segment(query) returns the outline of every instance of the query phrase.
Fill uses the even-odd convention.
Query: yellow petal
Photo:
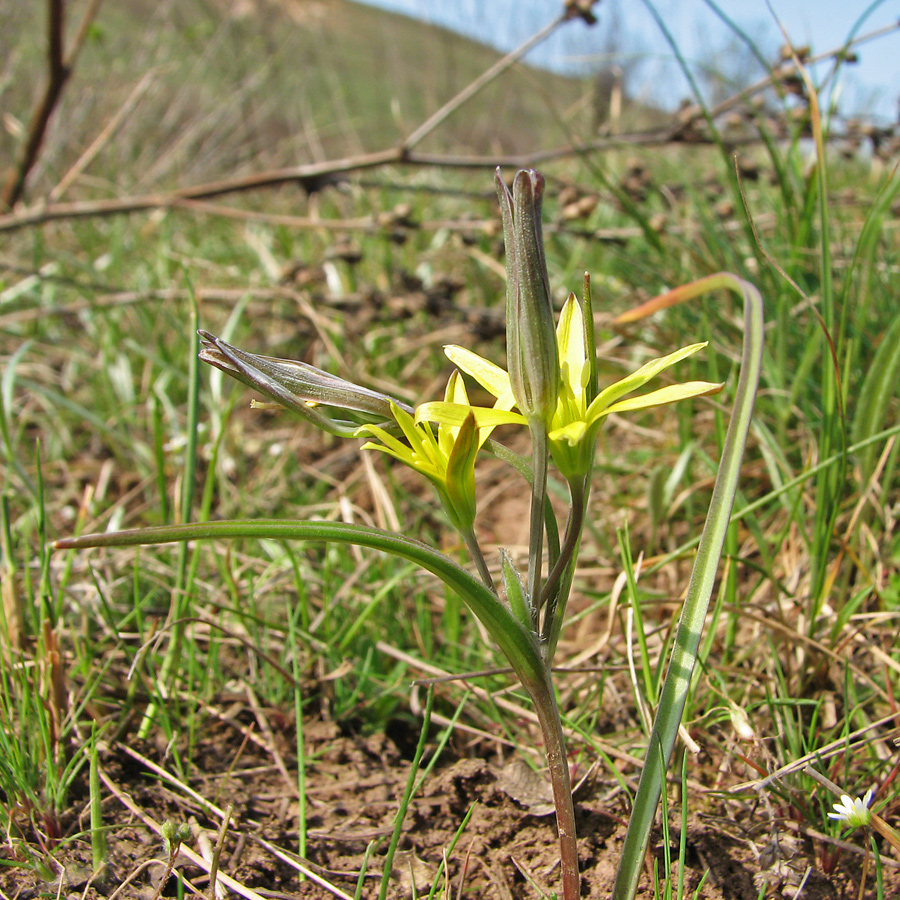
[[[504,424],[527,424],[525,417],[518,413],[502,409],[478,407],[437,401],[421,404],[416,410],[416,418],[417,422],[428,421],[456,427],[460,427],[470,412],[475,415],[476,423],[479,428],[494,427]]]
[[[561,368],[568,364],[569,374],[570,379],[580,378],[585,361],[585,348],[584,325],[582,310],[574,294],[571,292],[561,312],[557,328],[557,336],[559,359]]]
[[[463,380],[456,369],[451,375],[445,391],[445,401],[455,403],[469,405],[469,400]]]
[[[461,370],[473,378],[495,397],[500,398],[512,395],[511,385],[508,373],[498,366],[467,349],[456,345],[449,345],[444,348],[445,355]]]
[[[724,384],[698,381],[669,386],[641,396],[625,399],[604,409],[602,415],[650,408],[668,404],[685,399],[713,394],[717,393],[723,389]]]
[[[377,449],[384,450],[404,462],[411,463],[414,454],[411,449],[396,438],[377,426],[365,426],[357,431],[357,436],[362,436],[363,433],[368,433],[382,442],[384,446],[370,442],[363,445],[362,449]]]
[[[587,423],[579,420],[571,422],[564,426],[551,431],[548,436],[551,442],[559,442],[564,441],[575,447],[585,436],[587,429]]]
[[[602,391],[592,403],[588,410],[588,416],[589,420],[605,410],[621,398],[639,388],[662,372],[676,363],[692,355],[707,346],[707,341],[687,346],[663,357],[653,359],[625,378],[611,385]]]

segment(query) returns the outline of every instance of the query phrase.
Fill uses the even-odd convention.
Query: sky
[[[527,62],[559,71],[598,69],[605,63],[633,66],[632,92],[663,107],[673,107],[690,92],[675,64],[673,54],[643,0],[604,0],[593,7],[600,23],[588,29],[580,20],[567,23],[526,57]],[[456,30],[505,51],[515,47],[548,22],[562,5],[556,0],[361,0],[366,3],[399,12]],[[771,4],[795,45],[809,44],[816,53],[841,47],[862,14],[869,13],[857,31],[857,37],[900,21],[900,0],[771,0]],[[900,31],[895,31],[857,47],[861,62],[843,68],[837,87],[840,112],[875,116],[885,124],[897,121],[900,90]],[[728,41],[735,38],[705,0],[654,0],[654,7],[685,57],[692,62],[713,62],[722,69],[739,68],[744,55],[729,52]],[[784,41],[765,0],[717,0],[717,8],[736,23],[771,56]],[[814,75],[821,80],[827,70],[819,66]],[[754,81],[763,70],[753,70]]]

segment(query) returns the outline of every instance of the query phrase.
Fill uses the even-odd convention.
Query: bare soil
[[[164,749],[130,740],[108,749],[102,760],[104,822],[109,828],[109,862],[103,873],[91,875],[91,849],[85,836],[89,816],[86,778],[77,787],[70,812],[51,828],[46,822],[42,839],[52,853],[54,876],[37,874],[32,867],[0,867],[0,889],[5,897],[136,898],[143,900],[178,894],[174,876],[161,886],[167,859],[157,830],[165,820],[192,825],[190,847],[200,854],[216,845],[221,819],[209,808],[233,806],[231,823],[222,843],[219,868],[245,896],[276,898],[353,897],[361,868],[368,866],[361,898],[377,898],[383,862],[418,735],[413,724],[400,721],[386,734],[366,734],[334,722],[312,721],[305,725],[306,850],[304,860],[297,857],[299,811],[293,729],[270,711],[268,722],[286,726],[263,737],[245,721],[217,722],[198,744],[186,783],[159,773],[173,771]],[[559,881],[554,816],[549,809],[543,776],[519,758],[467,756],[447,748],[409,807],[394,863],[389,898],[425,897],[437,880],[436,896],[522,900],[551,895]],[[863,858],[817,840],[785,820],[766,823],[760,809],[747,808],[745,817],[717,817],[713,799],[706,814],[691,814],[686,841],[685,896],[714,900],[756,900],[760,897],[792,897],[809,869],[799,897],[809,900],[857,898]],[[577,791],[583,897],[609,898],[625,828],[624,795],[600,765]],[[209,872],[182,852],[174,864],[189,886],[209,897]],[[887,859],[884,897],[900,897],[900,877]],[[2,850],[6,863],[25,862],[21,841]],[[665,857],[660,833],[654,838],[648,868]],[[669,837],[672,858],[678,857],[679,823],[673,820]],[[643,900],[654,896],[649,875],[637,896]],[[872,870],[864,897],[876,898]],[[471,809],[471,817],[454,845],[461,823]],[[366,864],[365,850],[376,842]],[[437,872],[446,858],[446,876]]]

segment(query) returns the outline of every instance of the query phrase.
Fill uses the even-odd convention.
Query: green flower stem
[[[57,549],[130,546],[210,539],[239,538],[284,540],[310,540],[348,543],[381,551],[413,562],[435,575],[458,594],[487,629],[502,651],[534,703],[543,735],[557,815],[564,900],[578,900],[580,891],[573,801],[563,735],[549,669],[532,634],[487,586],[444,554],[414,539],[369,527],[339,522],[289,522],[274,520],[240,520],[155,527],[109,534],[93,534],[59,540],[53,545]]]
[[[484,446],[487,451],[497,458],[505,462],[517,471],[531,487],[534,479],[531,468],[525,459],[493,439],[488,439]],[[551,568],[555,564],[560,552],[558,525],[549,497],[545,497],[544,510],[544,527],[547,540],[548,557]]]
[[[533,605],[535,619],[534,624],[534,631],[539,632],[540,599],[541,595],[541,574],[544,544],[544,507],[547,496],[547,482],[549,451],[549,445],[546,423],[542,420],[532,419],[529,424],[532,440],[532,457],[533,478],[530,519],[529,544],[529,562],[528,577],[526,589]]]
[[[459,532],[483,582],[492,592],[496,594],[496,589],[487,564],[480,546],[477,540],[474,529]]]
[[[550,571],[541,592],[540,605],[546,608],[541,630],[542,639],[548,643],[552,633],[559,630],[554,628],[555,616],[564,614],[568,591],[563,589],[562,575],[565,571],[574,567],[580,545],[590,488],[588,479],[570,481],[570,507],[564,540],[559,556]]]
[[[565,621],[565,613],[575,573],[577,560],[573,557],[562,574],[557,592],[557,607],[545,641],[541,648],[547,665],[552,667],[560,634]]]
[[[549,665],[542,667],[543,683],[538,690],[529,689],[541,727],[556,812],[558,833],[560,848],[561,876],[564,900],[577,900],[581,896],[575,818],[569,769],[564,740],[550,669]]]
[[[743,296],[745,311],[745,330],[741,369],[733,413],[728,429],[708,515],[700,540],[674,647],[653,726],[611,900],[634,900],[665,776],[665,769],[671,757],[686,703],[708,607],[738,485],[742,455],[746,444],[761,368],[763,344],[763,307],[761,295],[752,285],[727,273],[718,273],[656,299],[627,315],[629,322],[656,310],[715,289],[727,288]]]

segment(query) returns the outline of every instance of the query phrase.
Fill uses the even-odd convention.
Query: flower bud
[[[515,175],[512,193],[503,180],[498,169],[495,178],[501,211],[506,249],[507,287],[507,341],[509,377],[518,408],[528,420],[541,420],[548,428],[556,407],[560,378],[559,363],[551,297],[542,239],[541,212],[544,178],[535,170],[521,170]]]
[[[352,383],[302,362],[278,359],[245,352],[205,331],[200,331],[202,342],[199,358],[247,385],[258,389],[276,403],[298,413],[317,427],[341,437],[354,437],[360,425],[376,424],[393,434],[397,430],[391,411],[392,402],[412,415],[412,408],[389,396]]]

